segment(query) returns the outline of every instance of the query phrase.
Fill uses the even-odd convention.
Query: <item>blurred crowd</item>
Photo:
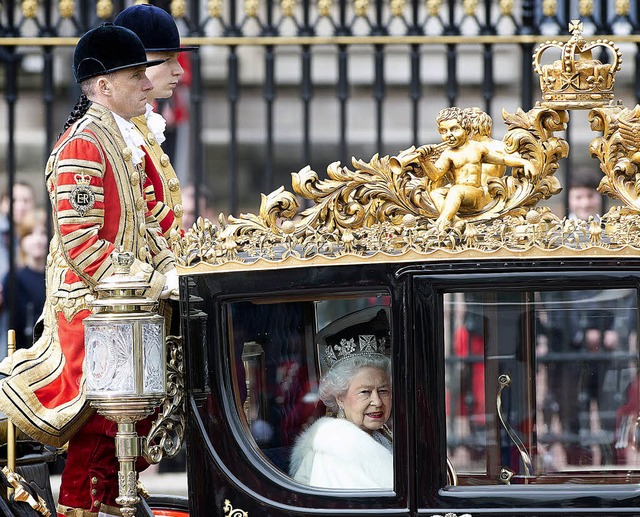
[[[26,348],[32,343],[34,326],[43,309],[45,298],[45,268],[49,242],[47,226],[47,215],[44,209],[36,204],[36,198],[32,185],[22,181],[15,181],[13,188],[13,243],[11,234],[10,199],[9,192],[5,190],[0,200],[0,299],[0,357],[6,356],[8,328],[16,332],[16,344],[18,348]],[[10,269],[10,257],[13,251],[14,259],[12,276]]]

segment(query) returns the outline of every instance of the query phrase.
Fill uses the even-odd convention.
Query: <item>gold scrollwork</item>
[[[628,210],[636,213],[640,212],[640,201],[639,197],[640,189],[640,105],[630,109],[614,105],[601,108],[594,108],[589,114],[589,122],[593,131],[601,132],[602,136],[596,137],[590,144],[590,155],[599,160],[601,169],[605,175],[598,186],[598,191],[611,197],[621,200]]]
[[[38,495],[36,500],[24,486],[26,484],[26,480],[19,474],[10,469],[10,468],[6,466],[2,468],[2,472],[9,483],[14,489],[13,498],[16,501],[24,502],[28,504],[36,511],[45,517],[49,517],[51,513],[47,507],[46,503],[42,497]]]
[[[272,232],[299,239],[313,231],[322,233],[335,232],[343,245],[349,245],[354,230],[388,221],[395,225],[402,225],[406,215],[420,219],[432,219],[438,217],[438,212],[419,166],[412,162],[420,154],[411,147],[396,157],[374,157],[368,162],[353,159],[354,171],[335,162],[327,167],[328,180],[320,180],[315,172],[307,167],[292,175],[292,186],[297,195],[315,203],[295,218],[299,204],[294,195],[281,188],[262,198],[259,217],[249,214],[229,218],[229,222],[220,235],[223,241],[234,240],[258,230]],[[554,174],[558,167],[558,161],[568,155],[568,143],[552,133],[564,128],[568,119],[567,113],[538,107],[525,114],[521,109],[512,115],[504,112],[502,116],[509,127],[503,141],[506,153],[517,153],[532,163],[538,173],[533,177],[526,177],[522,170],[514,170],[513,176],[489,178],[487,186],[490,201],[477,212],[457,214],[463,223],[486,221],[505,215],[524,216],[530,207],[560,191],[560,185]]]
[[[235,509],[229,500],[225,499],[223,507],[225,517],[248,517],[249,513],[240,509]]]
[[[513,0],[500,0],[499,2],[500,10],[501,14],[506,17],[513,16],[514,2]]]
[[[153,423],[148,435],[143,440],[143,455],[148,462],[152,464],[158,463],[164,458],[174,457],[180,450],[184,434],[185,418],[185,409],[184,364],[182,338],[175,336],[167,336],[168,357],[167,370],[167,396],[163,401],[159,415]]]
[[[431,254],[478,256],[494,253],[566,256],[592,249],[594,254],[624,254],[640,252],[640,234],[636,220],[640,207],[640,105],[630,110],[612,100],[614,75],[620,69],[621,53],[613,43],[603,40],[587,43],[581,36],[582,22],[574,19],[568,27],[573,37],[564,45],[552,41],[539,46],[533,56],[534,69],[541,75],[541,91],[548,97],[529,111],[501,112],[507,129],[503,140],[492,139],[489,115],[476,108],[458,109],[458,130],[468,133],[459,143],[443,132],[443,143],[406,149],[395,156],[374,156],[368,161],[353,159],[350,167],[334,162],[327,167],[327,179],[322,179],[308,166],[292,175],[292,193],[282,187],[262,197],[259,214],[220,215],[217,225],[201,217],[175,247],[180,266],[204,265],[232,268],[261,261],[265,267],[287,261],[292,264],[347,258],[358,261],[379,254],[380,260],[401,259],[410,254],[426,257]],[[588,109],[591,129],[601,133],[590,145],[591,155],[599,160],[604,174],[598,191],[623,202],[601,216],[595,214],[587,220],[561,219],[537,203],[558,194],[563,188],[555,176],[560,160],[568,156],[569,144],[555,133],[566,129],[571,109]],[[448,208],[441,201],[457,184],[470,193],[466,202]],[[609,50],[613,58],[611,65],[591,59],[592,50],[601,47]],[[543,66],[540,59],[546,49],[562,50],[562,59]],[[450,168],[457,148],[467,177],[458,182],[460,169]],[[567,85],[564,71],[579,73],[580,81]],[[355,0],[356,10],[368,8],[368,0]],[[459,146],[472,140],[478,141],[463,152]],[[299,199],[310,201],[301,212]],[[433,6],[440,0],[428,0]]]

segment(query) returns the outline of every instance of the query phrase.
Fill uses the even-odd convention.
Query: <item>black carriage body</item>
[[[265,516],[336,515],[524,515],[640,515],[640,462],[628,459],[634,443],[627,442],[624,462],[620,458],[620,438],[634,439],[635,430],[620,432],[625,418],[635,426],[638,413],[635,405],[638,349],[625,343],[604,361],[598,351],[553,349],[553,332],[561,332],[568,320],[550,330],[552,317],[587,316],[590,300],[606,300],[587,317],[598,321],[622,314],[627,329],[624,339],[636,335],[640,260],[633,258],[602,258],[579,259],[404,262],[363,261],[359,263],[188,274],[182,277],[183,301],[181,306],[189,384],[187,440],[190,511],[192,516],[247,514]],[[293,340],[287,330],[275,338],[266,335],[288,323],[302,339],[311,342],[319,324],[317,310],[323,300],[382,299],[391,309],[393,383],[394,485],[393,491],[320,489],[299,484],[289,477],[277,454],[290,449],[270,436],[254,432],[246,403],[260,404],[260,385],[245,389],[247,364],[241,362],[239,346],[247,329],[262,328],[247,338],[264,342],[262,371],[267,377],[278,368],[268,366],[274,360],[283,362],[282,343],[274,359],[268,340]],[[559,388],[569,393],[576,386],[575,412],[594,410],[603,432],[559,424],[565,414],[539,392],[543,384],[552,391],[553,377],[565,379]],[[601,379],[619,379],[606,403],[603,380],[595,401],[585,405],[583,389],[579,386],[590,364],[604,372]],[[465,309],[466,334],[473,334],[473,319],[481,328],[480,349],[461,351],[454,320],[459,299]],[[275,402],[264,402],[265,421],[275,430],[285,418],[271,420]],[[483,388],[463,388],[481,366]],[[574,446],[588,450],[588,456],[571,458]],[[579,302],[567,304],[566,294],[578,295]],[[474,412],[479,400],[466,400],[474,394],[484,405]],[[263,387],[283,380],[267,379]],[[458,431],[462,421],[471,431]]]

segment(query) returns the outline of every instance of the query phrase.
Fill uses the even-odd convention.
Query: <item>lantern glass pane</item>
[[[85,364],[87,393],[101,393],[126,394],[134,392],[133,331],[133,325],[129,323],[90,324],[85,327]]]
[[[143,380],[143,387],[144,393],[165,393],[165,363],[163,321],[162,321],[151,323],[142,323],[142,329],[143,355],[144,359],[143,364],[144,371]]]

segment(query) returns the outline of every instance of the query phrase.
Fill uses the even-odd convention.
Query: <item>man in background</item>
[[[601,179],[604,175],[596,168],[580,168],[572,172],[570,180],[568,196],[568,213],[567,217],[571,219],[579,219],[587,221],[590,215],[595,216],[603,215],[604,199],[602,195],[598,193],[597,188]]]

